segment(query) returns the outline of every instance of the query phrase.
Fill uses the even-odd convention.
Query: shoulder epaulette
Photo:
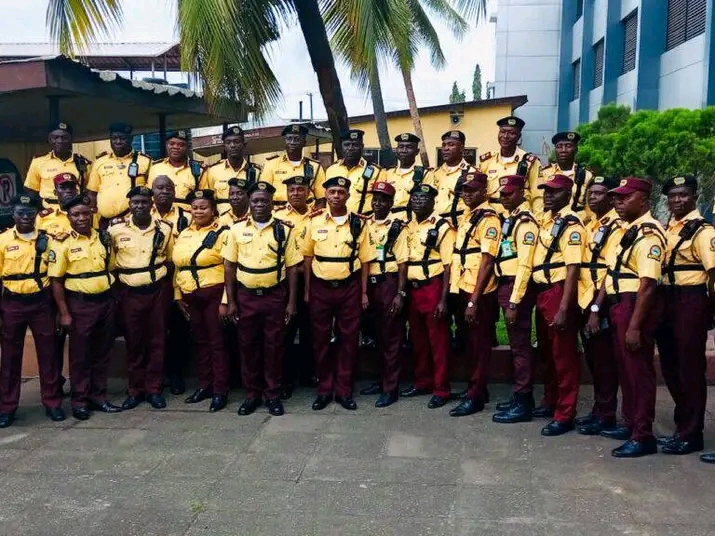
[[[111,218],[109,225],[111,226],[127,222],[127,221],[125,218],[121,217],[116,217],[112,219]]]
[[[235,223],[244,222],[242,221],[247,221],[248,217],[248,215],[244,215],[236,220]]]
[[[265,160],[267,161],[275,159],[279,157],[281,155],[271,155],[273,156],[266,157]]]
[[[214,163],[207,166],[207,168],[210,168],[223,163],[226,161],[223,159],[220,160]]]
[[[553,162],[552,164],[551,162],[546,165],[541,167],[540,170],[540,171],[544,171],[549,169],[553,167]]]
[[[490,152],[486,152],[480,156],[480,161],[483,162],[487,160],[492,157],[492,153]]]
[[[287,227],[292,228],[294,228],[294,224],[286,220],[284,220],[276,218],[276,220]]]
[[[536,156],[535,155],[531,153],[527,153],[525,156],[526,160],[530,162],[532,162],[536,160]]]
[[[530,221],[535,221],[534,217],[528,213],[524,212],[519,215],[519,220],[523,222]]]
[[[146,158],[150,160],[151,160],[151,157],[148,155],[140,151],[139,150],[138,155]]]
[[[313,218],[320,215],[324,212],[324,209],[321,208],[313,210],[310,214],[309,212],[308,216],[309,218]]]
[[[64,242],[70,235],[69,233],[65,232],[61,232],[59,233],[58,233],[52,237],[53,239],[60,242]]]
[[[369,218],[370,217],[363,214],[357,213],[352,213],[356,216],[363,220],[368,220]]]
[[[274,211],[275,212],[286,210],[288,210],[288,204],[286,204],[275,208]]]
[[[262,170],[263,168],[263,166],[258,164],[252,163],[250,164],[259,170]]]
[[[108,151],[104,151],[96,155],[96,158],[97,160],[103,157],[108,155],[109,153]]]
[[[53,213],[53,209],[49,208],[45,208],[39,212],[39,216],[44,217],[45,217]]]
[[[33,159],[38,158],[40,158],[48,156],[48,153],[44,152],[46,153],[39,153],[33,156]]]
[[[162,158],[158,158],[160,159],[152,160],[152,164],[160,163],[164,161],[166,159]]]
[[[90,164],[93,162],[86,158],[85,156],[78,153],[74,153],[73,156],[75,156],[75,155],[85,164]]]

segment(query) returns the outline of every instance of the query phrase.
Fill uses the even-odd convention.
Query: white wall
[[[605,36],[607,21],[607,12],[608,0],[594,0],[593,25],[592,44],[594,44]]]
[[[623,19],[629,14],[636,8],[640,8],[640,4],[641,4],[640,0],[622,0],[621,7],[621,14],[620,18]],[[663,0],[661,1],[667,1]]]
[[[617,81],[617,103],[626,105],[633,109],[635,108],[635,103],[637,79],[637,69],[635,69],[619,77]]]
[[[700,35],[665,53],[661,56],[660,75],[659,107],[662,110],[677,107],[681,107],[693,109],[702,107],[705,101],[703,93],[705,70],[704,62],[705,58],[705,35]]]
[[[599,88],[594,89],[589,92],[589,102],[588,121],[592,121],[596,119],[599,108],[600,109],[603,96],[603,84]]]

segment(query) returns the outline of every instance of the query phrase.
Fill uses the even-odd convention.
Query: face
[[[287,188],[287,197],[290,203],[294,206],[300,206],[305,205],[308,197],[309,191],[308,187],[303,185],[289,185]]]
[[[509,192],[500,191],[500,200],[505,208],[510,212],[511,212],[520,206],[525,200],[524,195],[524,190],[521,188],[517,188],[516,190]]]
[[[343,140],[342,143],[343,155],[345,159],[351,160],[355,160],[359,159],[362,155],[364,146],[362,141],[358,140]]]
[[[444,161],[449,163],[457,162],[461,160],[463,155],[463,146],[461,142],[457,140],[450,138],[446,138],[442,143],[441,148]]]
[[[122,133],[115,133],[110,134],[110,145],[112,150],[114,154],[122,156],[127,154],[132,150],[131,144],[132,140],[132,136]]]
[[[599,184],[593,184],[588,191],[587,197],[588,205],[593,212],[600,214],[607,212],[613,206],[611,197],[608,193],[608,188]]]
[[[555,151],[558,164],[559,163],[565,163],[570,164],[574,161],[577,151],[577,145],[570,141],[559,141],[555,146]]]
[[[14,223],[18,231],[22,233],[32,232],[34,230],[37,213],[37,208],[24,205],[16,205],[13,209],[13,215]]]
[[[545,211],[557,211],[568,204],[570,197],[570,191],[567,189],[544,188],[544,207]]]
[[[85,205],[75,205],[68,212],[68,218],[73,229],[80,234],[87,234],[91,231],[92,217],[92,213],[89,206]]]
[[[463,188],[462,197],[466,205],[471,209],[475,208],[475,207],[484,202],[486,192],[484,188],[477,187],[475,188],[471,187]]]
[[[56,185],[54,191],[60,205],[61,206],[70,199],[78,195],[78,190],[77,183],[73,182],[66,182]]]
[[[326,190],[326,201],[329,207],[342,209],[345,205],[349,197],[349,193],[345,188],[339,187],[331,187]]]
[[[187,156],[188,146],[186,141],[178,138],[172,138],[167,141],[166,145],[167,153],[170,159],[175,160],[181,160],[186,159]]]
[[[242,157],[245,146],[245,141],[243,136],[237,135],[233,135],[226,137],[223,143],[224,147],[227,157],[234,157],[232,158]]]
[[[374,193],[372,199],[371,205],[373,210],[376,214],[384,217],[389,212],[393,205],[394,200],[392,196],[380,193]]]
[[[245,190],[236,186],[229,186],[229,192],[228,197],[229,203],[232,208],[241,208],[245,207],[248,200]]]
[[[298,134],[289,134],[285,136],[285,145],[287,152],[292,153],[301,153],[306,144],[306,138]]]
[[[129,201],[129,208],[133,216],[143,219],[149,218],[151,209],[153,203],[152,198],[148,196],[139,195],[132,197]]]
[[[629,222],[633,221],[639,217],[642,213],[643,208],[647,201],[644,192],[636,191],[629,194],[613,194],[615,210],[621,218]]]
[[[53,152],[57,154],[64,154],[72,151],[72,137],[67,131],[61,130],[56,130],[49,133],[48,140]]]
[[[204,199],[194,199],[191,204],[191,212],[193,220],[200,226],[205,226],[210,224],[214,217],[214,205],[210,200]]]
[[[500,126],[498,134],[498,142],[501,148],[511,148],[516,146],[521,135],[520,131],[517,127],[513,126]]]
[[[252,218],[260,222],[268,221],[270,218],[272,210],[272,196],[270,193],[263,191],[256,191],[250,196],[249,203]]]
[[[416,157],[419,152],[418,144],[414,142],[404,141],[400,141],[397,145],[395,152],[399,161],[402,163],[407,163],[409,166],[413,163]]]
[[[668,207],[673,216],[677,219],[680,219],[696,209],[696,203],[697,197],[694,190],[688,186],[678,186],[676,187],[672,187],[668,192],[667,197]]]
[[[169,205],[173,203],[175,198],[175,187],[173,181],[164,175],[156,177],[152,185],[153,195],[155,202],[163,206]]]
[[[413,212],[418,215],[422,216],[428,214],[432,212],[434,208],[434,198],[430,195],[426,193],[420,192],[411,195],[410,200],[410,206]]]

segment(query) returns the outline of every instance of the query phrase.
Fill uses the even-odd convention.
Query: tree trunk
[[[381,149],[391,149],[390,139],[380,82],[379,74],[375,68],[375,75],[371,76],[369,84],[378,138]]]
[[[324,22],[322,18],[317,0],[296,0],[294,4],[299,21],[307,46],[313,67],[318,79],[320,92],[327,114],[333,141],[333,147],[338,157],[342,157],[342,149],[340,141],[340,133],[349,128],[348,116],[344,101],[332,51],[330,47]]]
[[[409,105],[409,109],[416,135],[422,140],[419,145],[420,149],[420,156],[424,167],[429,167],[429,157],[426,148],[425,141],[418,109],[415,96],[414,89],[412,83],[410,70],[401,69]]]

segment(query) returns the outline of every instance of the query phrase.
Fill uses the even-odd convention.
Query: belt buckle
[[[331,287],[334,288],[338,288],[339,286],[339,281],[331,281],[330,284]]]
[[[258,296],[263,296],[264,294],[264,293],[263,289],[259,289],[261,288],[255,290],[255,294]]]
[[[370,276],[370,282],[374,284],[377,284],[377,277],[375,276]]]
[[[419,281],[415,280],[413,281],[411,281],[411,286],[416,289],[417,288],[419,288]]]

